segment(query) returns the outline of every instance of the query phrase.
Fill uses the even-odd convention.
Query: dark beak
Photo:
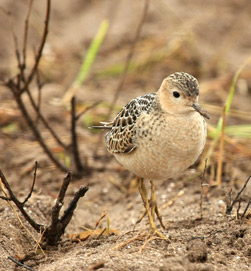
[[[194,109],[204,117],[208,119],[210,118],[208,112],[207,114],[206,110],[203,109],[199,104],[200,103],[194,103],[192,106]]]

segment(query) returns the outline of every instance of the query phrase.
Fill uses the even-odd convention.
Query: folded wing
[[[108,150],[112,153],[128,153],[132,151],[137,147],[135,142],[135,138],[137,131],[136,122],[139,117],[143,112],[150,113],[153,108],[154,100],[155,102],[156,93],[151,94],[147,94],[136,98],[132,100],[126,105],[122,108],[115,118],[113,122],[107,123],[103,123],[102,122],[103,126],[98,127],[104,129],[110,129],[110,130],[105,137],[107,145]]]

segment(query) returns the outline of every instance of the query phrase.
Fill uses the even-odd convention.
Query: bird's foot
[[[159,212],[158,207],[155,201],[155,204],[154,204],[151,202],[150,202],[151,214],[153,218],[154,221],[154,215],[152,214],[156,214],[158,220],[161,226],[165,231],[166,227],[163,222],[162,217]],[[135,226],[141,222],[144,217],[148,214],[148,213],[146,209],[144,212],[138,220],[136,221]]]
[[[151,234],[156,236],[160,238],[165,240],[169,240],[169,236],[162,233],[155,228],[156,229],[151,229]]]

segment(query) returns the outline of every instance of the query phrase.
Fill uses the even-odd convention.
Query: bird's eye
[[[176,91],[175,92],[174,90],[173,95],[175,98],[179,98],[180,97],[180,93]]]

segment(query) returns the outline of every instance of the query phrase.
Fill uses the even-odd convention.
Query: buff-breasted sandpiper
[[[102,126],[93,126],[96,128],[109,129],[105,136],[108,151],[112,153],[123,166],[138,176],[138,188],[142,198],[149,220],[152,232],[156,232],[156,227],[154,223],[155,212],[163,228],[164,226],[156,204],[154,180],[166,180],[175,176],[185,170],[196,161],[204,148],[207,134],[205,118],[209,119],[209,115],[198,103],[199,89],[198,80],[188,73],[181,72],[177,72],[164,79],[158,91],[154,93],[143,95],[132,100],[123,107],[112,122],[102,123]],[[147,196],[147,191],[142,179],[147,179],[151,181],[151,198],[149,203]]]

